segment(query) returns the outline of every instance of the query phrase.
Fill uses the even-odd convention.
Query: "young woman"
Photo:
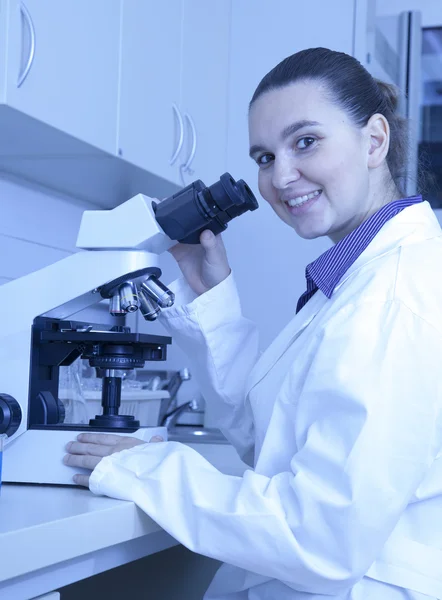
[[[189,549],[224,561],[205,597],[213,600],[316,599],[330,597],[349,600],[385,600],[442,598],[442,285],[442,240],[440,226],[428,203],[420,197],[404,198],[403,188],[407,150],[404,123],[395,113],[395,99],[389,87],[376,81],[353,57],[317,47],[288,57],[263,78],[252,99],[249,112],[250,154],[259,166],[259,190],[276,214],[302,238],[330,237],[334,245],[306,268],[306,290],[293,311],[293,319],[259,359],[256,328],[241,316],[240,305],[221,238],[205,231],[197,248],[178,245],[171,250],[185,275],[175,286],[177,302],[163,317],[164,324],[193,360],[206,401],[215,403],[221,429],[251,468],[241,477],[223,475],[189,447],[173,442],[140,445],[131,438],[84,434],[68,448],[67,464],[93,469],[92,477],[76,476],[76,481],[97,493],[133,501]]]

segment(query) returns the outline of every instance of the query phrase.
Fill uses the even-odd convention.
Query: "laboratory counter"
[[[162,529],[133,503],[94,495],[87,489],[66,486],[9,484],[2,484],[0,500],[0,598],[6,600],[28,600],[107,570],[177,545],[177,541]],[[190,445],[204,456],[222,472],[240,476],[247,467],[241,462],[232,446],[225,444],[195,443]]]

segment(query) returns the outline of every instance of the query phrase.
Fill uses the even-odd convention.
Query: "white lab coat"
[[[348,600],[442,598],[442,233],[435,216],[427,202],[410,206],[390,220],[345,275],[330,300],[318,291],[259,359],[256,329],[241,314],[232,276],[195,300],[182,280],[177,289],[177,298],[185,303],[168,310],[167,327],[195,364],[206,400],[216,404],[220,427],[252,468],[241,477],[222,475],[194,450],[176,442],[143,445],[103,459],[91,476],[91,491],[133,501],[184,545],[199,553],[224,561],[205,597],[212,600],[270,600],[336,598]]]

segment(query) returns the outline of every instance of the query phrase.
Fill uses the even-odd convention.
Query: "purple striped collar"
[[[306,271],[307,289],[298,300],[296,313],[302,308],[319,288],[329,299],[340,281],[350,267],[368,246],[386,222],[407,207],[423,201],[421,195],[390,202],[379,210],[336,244],[307,266]]]

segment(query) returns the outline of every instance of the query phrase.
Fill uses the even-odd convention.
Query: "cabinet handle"
[[[184,139],[184,126],[180,111],[175,103],[172,106],[174,112],[177,118],[180,130],[178,143],[175,151],[169,162],[170,165],[173,165],[175,163],[182,148]]]
[[[186,113],[184,118],[188,121],[192,134],[192,145],[191,150],[189,156],[187,160],[182,167],[183,172],[186,172],[190,174],[194,174],[190,167],[194,159],[196,153],[197,145],[197,140],[196,129],[193,120],[190,115]]]
[[[35,28],[30,14],[27,8],[22,1],[20,4],[20,11],[22,15],[28,26],[30,34],[30,50],[28,58],[25,66],[21,74],[19,74],[17,82],[17,87],[20,87],[24,82],[28,75],[32,65],[34,59],[35,51]]]

